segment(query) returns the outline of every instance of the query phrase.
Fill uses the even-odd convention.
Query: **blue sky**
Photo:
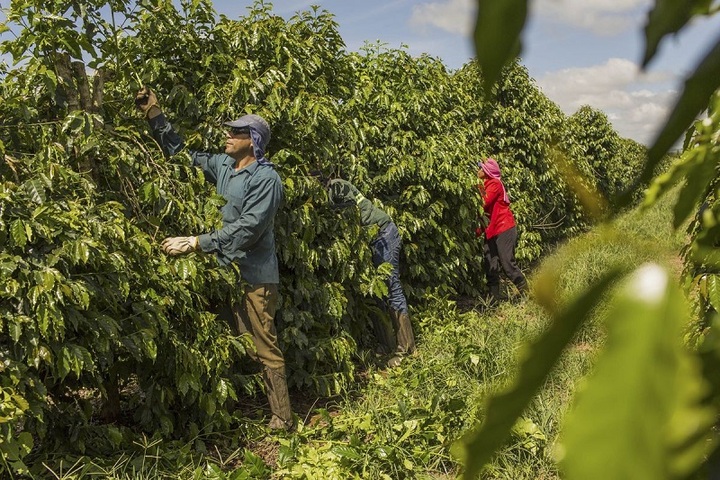
[[[680,34],[663,40],[656,57],[645,72],[640,72],[638,66],[644,46],[643,26],[654,0],[532,0],[529,20],[524,32],[521,60],[544,93],[569,115],[583,105],[589,105],[605,112],[619,135],[649,145],[668,114],[685,78],[720,35],[720,13],[709,19],[700,19]],[[381,42],[392,48],[406,48],[411,55],[428,54],[442,60],[449,69],[458,69],[475,55],[470,33],[474,27],[476,0],[273,0],[275,14],[289,19],[296,12],[309,10],[312,4],[334,14],[348,51],[358,50],[366,42]],[[246,15],[254,0],[212,0],[217,13],[233,18]],[[716,6],[720,0],[712,0]]]
[[[697,22],[682,34],[664,40],[655,59],[644,73],[639,72],[638,66],[644,46],[643,28],[653,0],[534,0],[531,4],[530,19],[524,34],[521,60],[544,93],[569,115],[585,104],[604,111],[620,135],[647,144],[651,143],[657,130],[669,112],[686,76],[720,34],[720,15]],[[404,44],[411,55],[427,54],[439,58],[451,69],[457,69],[474,56],[471,38],[476,0],[313,0],[276,0],[271,2],[275,13],[286,18],[313,5],[317,5],[335,15],[339,30],[349,50],[357,50],[366,42],[381,41],[391,48],[399,48]],[[216,11],[231,18],[245,15],[252,0],[214,0]]]

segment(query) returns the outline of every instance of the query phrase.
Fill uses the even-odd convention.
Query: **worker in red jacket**
[[[500,298],[500,274],[501,268],[522,294],[527,290],[527,281],[515,261],[515,250],[517,242],[517,232],[515,220],[510,207],[510,199],[501,180],[501,174],[499,164],[494,159],[489,158],[482,162],[478,162],[478,177],[481,182],[478,187],[483,197],[483,208],[489,222],[484,231],[486,240],[484,244],[485,270],[492,302],[497,302]]]

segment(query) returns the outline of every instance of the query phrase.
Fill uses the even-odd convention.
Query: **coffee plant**
[[[452,73],[437,59],[370,44],[359,52],[347,52],[332,15],[315,7],[286,20],[274,14],[270,4],[258,0],[241,19],[218,18],[209,0],[183,1],[179,9],[169,0],[110,1],[20,0],[9,4],[0,51],[14,62],[2,65],[0,83],[0,275],[0,470],[23,473],[29,452],[109,452],[132,442],[139,432],[180,439],[242,423],[244,398],[257,392],[259,383],[248,356],[249,338],[234,335],[223,308],[238,295],[239,271],[221,267],[209,256],[166,257],[157,245],[166,236],[198,234],[217,227],[222,201],[182,153],[165,159],[131,101],[141,85],[155,89],[165,113],[194,149],[218,151],[223,143],[223,122],[249,112],[267,117],[274,131],[268,152],[284,182],[286,201],[276,221],[282,297],[277,322],[291,388],[327,396],[340,392],[353,382],[357,355],[375,345],[371,319],[380,313],[375,301],[386,293],[387,268],[373,268],[369,243],[375,231],[360,228],[358,212],[330,210],[322,182],[311,171],[344,176],[392,215],[403,237],[402,278],[412,306],[429,296],[480,296],[484,289],[480,259],[481,243],[473,236],[482,201],[476,193],[476,161],[494,155],[502,164],[522,234],[517,257],[527,263],[538,259],[548,245],[585,229],[594,219],[582,209],[582,196],[562,174],[561,164],[580,172],[587,187],[610,195],[627,187],[642,148],[617,137],[605,119],[568,118],[537,89],[524,67],[516,62],[504,68],[493,92],[485,92],[479,64],[474,61]],[[600,154],[611,163],[604,169],[595,164]],[[608,168],[618,163],[634,166],[628,170]]]

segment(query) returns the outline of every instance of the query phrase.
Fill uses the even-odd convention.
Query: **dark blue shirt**
[[[281,179],[271,163],[253,163],[239,170],[234,169],[235,160],[228,155],[189,151],[193,164],[203,170],[206,180],[214,184],[217,190],[228,202],[221,208],[223,228],[199,236],[199,246],[203,252],[214,253],[221,264],[238,263],[244,280],[251,284],[279,283],[278,261],[275,249],[274,217],[284,197]],[[167,155],[172,155],[184,148],[184,141],[162,114],[150,120],[150,126],[156,139]]]

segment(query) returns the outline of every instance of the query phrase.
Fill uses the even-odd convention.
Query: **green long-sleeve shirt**
[[[275,248],[274,221],[275,215],[284,197],[281,179],[271,164],[255,162],[239,171],[234,169],[235,160],[227,155],[193,151],[189,151],[194,166],[201,168],[207,181],[215,185],[218,193],[228,201],[221,209],[223,225],[220,229],[198,236],[200,249],[207,253],[214,253],[222,265],[234,262],[239,264],[242,277],[250,284],[279,283],[279,269]],[[149,121],[154,136],[167,155],[172,155],[184,148],[184,141],[162,114]]]
[[[376,224],[381,230],[392,221],[391,217],[385,212],[377,207],[359,191],[356,187],[346,180],[338,179],[334,179],[329,182],[328,189],[328,195],[330,203],[334,206],[339,208],[357,205],[360,211],[361,223],[364,227]]]

